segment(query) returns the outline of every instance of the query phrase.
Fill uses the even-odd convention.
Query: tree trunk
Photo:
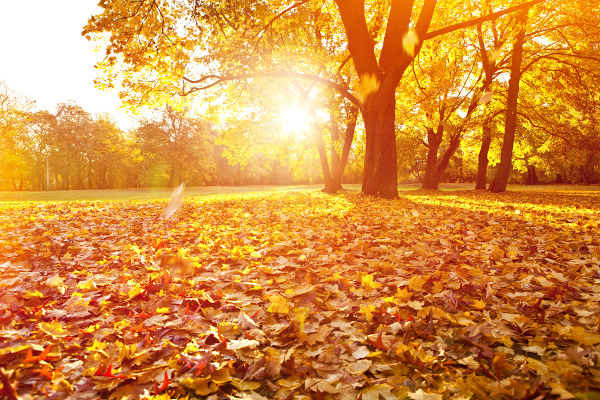
[[[334,186],[340,188],[337,190],[342,190],[342,182],[344,170],[349,158],[349,154],[351,149],[352,144],[358,117],[358,108],[353,107],[350,113],[350,120],[347,122],[343,148],[341,157],[338,164],[336,168],[333,169],[333,173],[331,178]]]
[[[527,175],[526,184],[529,185],[537,185],[538,181],[536,171],[536,169],[534,165],[527,165]]]
[[[489,190],[496,193],[505,191],[512,168],[512,155],[515,133],[517,125],[517,115],[519,88],[521,73],[521,67],[523,48],[527,21],[528,9],[519,14],[517,18],[517,23],[522,26],[517,35],[513,49],[511,68],[511,72],[507,97],[507,103],[504,138],[501,153],[501,160],[496,174],[490,185]]]
[[[337,124],[333,119],[330,122],[331,138],[331,142],[330,151],[331,157],[330,188],[334,193],[342,189],[341,182],[334,179],[335,177],[335,172],[340,168],[341,159],[338,153],[336,148],[336,144],[339,140],[340,136]]]
[[[486,189],[487,174],[488,158],[488,154],[491,142],[491,126],[490,121],[486,120],[483,125],[482,130],[482,140],[480,149],[478,157],[478,167],[476,183],[475,189]]]
[[[337,188],[333,187],[326,150],[321,131],[320,131],[316,125],[314,128],[314,133],[313,133],[316,146],[318,150],[320,160],[324,183],[325,186],[323,190],[327,193],[336,193]]]
[[[438,184],[449,163],[450,159],[454,155],[460,144],[460,136],[458,133],[457,136],[452,137],[449,148],[445,152],[440,161],[436,171],[436,180]]]
[[[366,136],[364,171],[362,186],[362,193],[390,199],[398,198],[397,160],[395,130],[395,91],[388,92],[380,90],[368,97],[363,110],[363,119],[365,124]]]
[[[438,159],[438,155],[437,155],[440,143],[440,142],[435,139],[428,141],[428,151],[427,156],[425,173],[422,186],[423,189],[438,189],[437,167]]]

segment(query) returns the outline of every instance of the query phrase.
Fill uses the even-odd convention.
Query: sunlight
[[[305,133],[308,132],[313,121],[313,118],[307,108],[297,104],[293,104],[282,110],[280,114],[280,119],[282,128],[282,132],[288,135]]]

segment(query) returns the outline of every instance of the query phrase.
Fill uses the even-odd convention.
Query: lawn
[[[41,191],[0,191],[0,201],[112,201],[135,200],[160,200],[169,199],[173,190],[169,188],[155,188],[153,189],[118,189],[96,190],[63,190]],[[189,187],[185,189],[185,197],[190,198],[215,195],[256,192],[301,191],[313,191],[322,189],[322,185],[298,185],[292,186],[260,185],[249,185],[247,186],[223,186]],[[600,191],[600,185],[579,186],[557,185],[532,186],[518,185],[509,185],[509,191],[546,191],[577,192]],[[470,183],[442,183],[439,188],[443,191],[472,190],[475,185]],[[421,185],[416,184],[403,184],[398,187],[400,192],[417,190]],[[360,191],[360,184],[345,184],[344,189],[350,191]]]
[[[11,391],[24,398],[121,399],[167,399],[171,398],[252,399],[477,399],[600,398],[600,192],[597,187],[515,187],[500,195],[473,191],[457,185],[437,193],[405,187],[397,201],[374,199],[352,192],[331,196],[314,189],[258,191],[202,196],[192,190],[181,208],[168,220],[159,216],[168,204],[166,200],[127,200],[130,191],[113,192],[112,196],[123,201],[0,202],[0,363],[5,395]],[[142,195],[168,199],[168,191]]]

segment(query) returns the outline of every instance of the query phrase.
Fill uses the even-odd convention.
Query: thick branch
[[[375,75],[380,75],[380,71],[374,51],[374,42],[369,33],[365,18],[364,0],[336,0],[345,30],[348,42],[348,45],[358,76],[361,77],[366,74]]]
[[[429,39],[464,28],[474,26],[482,23],[488,21],[494,20],[504,15],[520,10],[531,8],[531,7],[544,1],[545,0],[532,0],[516,6],[510,7],[504,10],[489,14],[472,20],[466,21],[448,26],[428,33],[423,37],[423,40]]]
[[[389,68],[394,59],[398,58],[402,50],[402,38],[408,31],[414,0],[392,0],[387,26],[379,63],[381,68],[384,72]]]

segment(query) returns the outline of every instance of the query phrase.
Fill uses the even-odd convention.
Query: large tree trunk
[[[501,152],[501,160],[496,175],[490,184],[489,190],[496,193],[505,191],[512,168],[512,154],[517,123],[517,115],[519,86],[521,74],[521,67],[523,48],[527,21],[528,9],[519,14],[517,18],[518,24],[522,26],[517,35],[513,49],[512,56],[511,72],[507,97],[507,103],[505,129],[503,144]]]
[[[482,130],[482,140],[480,149],[478,157],[478,168],[475,189],[486,189],[487,174],[488,160],[488,154],[491,142],[491,126],[490,122],[486,120],[483,125]]]
[[[366,141],[362,193],[392,199],[398,197],[397,162],[395,130],[395,92],[379,91],[369,96],[363,110],[363,117],[366,133]]]

